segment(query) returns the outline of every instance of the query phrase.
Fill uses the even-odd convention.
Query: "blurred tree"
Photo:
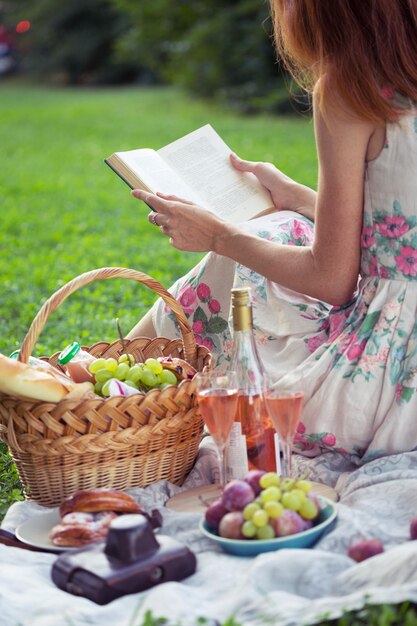
[[[155,0],[151,2],[138,2],[134,0],[113,0],[114,6],[129,15],[131,24],[129,29],[118,41],[118,50],[123,58],[137,58],[157,76],[163,80],[184,86],[194,93],[206,97],[220,97],[246,111],[265,110],[275,111],[294,110],[299,102],[288,97],[288,77],[276,61],[272,38],[272,26],[269,14],[269,5],[266,0],[223,0],[220,6],[217,0]]]
[[[32,26],[25,36],[26,50],[30,44],[30,54],[26,54],[27,65],[43,76],[60,76],[69,84],[113,83],[132,80],[168,82],[179,85],[200,96],[219,98],[246,112],[258,111],[287,112],[306,107],[306,99],[296,92],[297,99],[288,96],[289,78],[276,60],[272,37],[272,30],[268,0],[225,0],[219,5],[217,0],[82,0],[63,2],[56,0],[7,0],[16,21],[29,20]]]
[[[114,42],[128,28],[128,17],[115,8],[111,0],[73,0],[61,3],[56,0],[20,0],[14,4],[14,10],[9,13],[9,18],[30,20],[32,26],[26,38],[30,43],[30,55],[27,55],[26,64],[33,71],[44,76],[61,75],[65,81],[71,84],[120,82],[130,80],[139,73],[139,65],[136,59],[123,61],[117,59],[114,50]]]

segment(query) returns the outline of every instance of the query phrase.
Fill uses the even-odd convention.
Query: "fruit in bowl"
[[[253,472],[242,480],[234,480],[226,485],[220,498],[208,507],[200,526],[202,532],[218,543],[225,550],[236,554],[248,556],[283,547],[307,547],[316,541],[333,522],[337,514],[335,504],[325,498],[319,497],[312,493],[312,486],[309,481],[302,479],[292,479],[284,478],[273,472]]]

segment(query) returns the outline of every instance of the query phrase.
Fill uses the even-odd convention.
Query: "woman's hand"
[[[168,195],[160,193],[154,194],[136,189],[131,194],[137,198],[143,200],[146,204],[154,209],[148,216],[149,222],[159,228],[161,232],[170,238],[170,242],[176,249],[194,252],[204,252],[215,251],[220,239],[225,236],[230,226],[209,211],[198,206],[191,202],[173,195]]]
[[[232,153],[230,157],[230,161],[235,168],[242,172],[249,172],[255,175],[261,184],[270,192],[274,206],[276,211],[287,210],[296,211],[314,221],[314,209],[316,197],[316,193],[311,189],[296,182],[276,168],[273,164],[264,162],[253,162],[240,159],[236,154]]]

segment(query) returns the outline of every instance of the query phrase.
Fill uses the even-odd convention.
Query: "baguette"
[[[91,385],[87,383],[78,384],[73,382],[71,379],[57,369],[39,369],[27,364],[5,356],[0,354],[0,393],[28,400],[52,402],[58,402],[67,396],[72,399],[76,399],[87,394],[91,389]]]

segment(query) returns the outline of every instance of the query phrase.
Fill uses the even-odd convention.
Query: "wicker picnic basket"
[[[122,490],[134,487],[143,487],[162,479],[181,484],[194,464],[203,430],[203,422],[198,408],[195,377],[163,390],[154,389],[144,395],[78,400],[62,400],[56,403],[23,400],[0,394],[0,438],[6,442],[17,468],[27,499],[46,506],[56,506],[65,498],[78,490],[101,487],[113,488]],[[67,297],[80,288],[97,280],[113,278],[125,278],[139,282],[156,292],[172,310],[181,330],[181,339],[153,338],[140,337],[124,342],[138,362],[150,357],[167,356],[184,358],[199,371],[211,367],[211,355],[206,347],[198,345],[181,306],[157,281],[140,272],[125,268],[109,267],[86,272],[67,283],[46,301],[34,319],[20,349],[20,359],[26,363],[49,316]],[[101,342],[83,348],[98,357],[119,357],[122,353],[121,340],[113,343]],[[57,353],[47,359],[52,365],[57,365]]]

